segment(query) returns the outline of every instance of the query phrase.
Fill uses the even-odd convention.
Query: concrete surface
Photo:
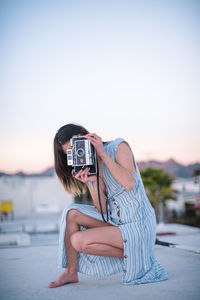
[[[0,248],[0,264],[1,268],[0,277],[0,300],[44,300],[71,299],[75,300],[84,299],[91,299],[100,300],[104,299],[115,300],[126,300],[133,299],[142,300],[146,299],[179,300],[194,300],[199,299],[200,293],[200,286],[199,282],[200,274],[200,255],[181,250],[158,245],[155,246],[155,253],[158,260],[168,272],[169,279],[165,281],[138,285],[132,285],[126,286],[121,283],[121,273],[102,279],[96,279],[79,273],[79,282],[74,284],[69,284],[53,289],[48,288],[49,282],[56,279],[61,273],[63,269],[58,269],[57,265],[58,253],[58,245],[41,246]],[[161,236],[158,239],[193,246],[200,248],[200,234],[189,234],[191,235]]]

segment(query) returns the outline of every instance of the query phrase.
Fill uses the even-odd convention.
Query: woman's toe
[[[56,283],[54,281],[50,283],[48,287],[50,288],[55,287],[56,287]]]

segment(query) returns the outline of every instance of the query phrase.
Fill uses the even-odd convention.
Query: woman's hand
[[[88,173],[90,169],[88,166],[87,168],[80,170],[75,176],[74,171],[73,169],[72,172],[72,176],[76,179],[82,182],[83,183],[88,183],[89,181],[93,181],[93,182],[97,180],[97,176],[95,175],[89,175],[88,177]]]
[[[96,150],[98,156],[102,159],[106,152],[105,152],[102,141],[101,137],[100,137],[94,133],[90,133],[83,136],[84,137],[89,140]]]

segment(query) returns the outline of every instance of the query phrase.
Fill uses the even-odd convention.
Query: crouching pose
[[[54,281],[49,284],[49,288],[54,288],[65,284],[78,282],[78,272],[99,278],[103,278],[121,272],[122,274],[122,284],[138,284],[159,281],[169,279],[165,270],[155,257],[154,250],[156,235],[156,219],[154,210],[146,194],[140,173],[132,151],[128,143],[122,138],[117,138],[108,142],[102,142],[101,137],[94,133],[89,133],[84,127],[73,124],[67,124],[59,129],[54,138],[54,160],[56,173],[67,192],[80,194],[88,188],[94,205],[73,203],[67,206],[63,211],[60,222],[58,263],[60,268],[65,268],[64,272]],[[67,165],[66,150],[71,149],[70,138],[80,136],[80,135],[89,140],[96,150],[97,158],[99,169],[99,180],[100,196],[104,218],[105,220],[107,215],[106,206],[106,199],[108,204],[108,222],[103,221],[99,202],[97,184],[97,175],[88,175],[89,167],[82,170],[75,174],[72,167]]]

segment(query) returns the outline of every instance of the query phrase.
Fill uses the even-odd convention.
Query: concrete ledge
[[[26,246],[31,244],[31,242],[29,234],[25,233],[20,233],[16,234],[0,234],[0,246],[14,245],[21,246]]]
[[[24,232],[31,233],[43,233],[58,232],[59,230],[58,226],[59,227],[57,223],[37,223],[33,224],[24,224],[23,229]]]
[[[173,232],[178,235],[181,235],[200,234],[200,228],[187,225],[182,224],[170,223],[158,223],[157,225],[156,232],[158,233]]]
[[[0,230],[1,234],[8,233],[45,233],[58,232],[59,230],[59,226],[58,222],[41,222],[43,221],[37,222],[32,221],[25,223],[17,223],[15,222],[11,223],[7,224],[9,223],[0,224]]]

